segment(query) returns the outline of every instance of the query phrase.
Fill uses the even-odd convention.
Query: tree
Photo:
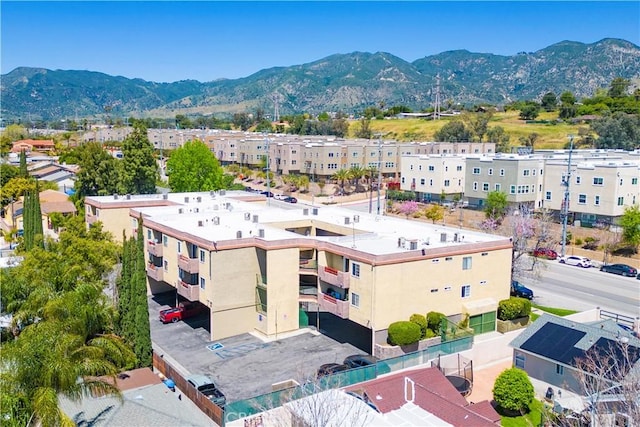
[[[347,169],[339,169],[332,177],[332,178],[340,182],[341,195],[342,194],[344,194],[344,187],[345,181],[349,179],[350,177],[349,170]]]
[[[77,198],[81,199],[87,196],[104,195],[108,195],[117,193],[117,187],[119,179],[119,161],[106,152],[98,142],[88,142],[77,149],[79,160],[78,164],[80,168],[76,176],[75,190]]]
[[[435,140],[441,142],[463,142],[472,140],[472,132],[466,128],[463,122],[459,120],[454,120],[447,123],[439,130],[435,132],[434,137]]]
[[[324,188],[326,185],[326,181],[323,179],[322,179],[317,182],[317,186],[318,185],[320,191],[319,195],[325,194],[323,192]]]
[[[533,120],[538,117],[540,107],[535,103],[528,103],[524,105],[520,111],[520,115],[519,116],[521,120]]]
[[[29,178],[29,173],[27,168],[27,164],[26,153],[24,149],[20,151],[19,177],[20,176],[24,178]]]
[[[493,391],[493,396],[498,406],[506,410],[523,414],[527,412],[530,405],[534,398],[534,390],[526,372],[517,368],[511,368],[502,372],[497,378],[494,384]]]
[[[632,150],[636,148],[640,139],[640,115],[631,115],[620,112],[595,120],[591,124],[592,129],[597,133],[599,137],[596,141],[596,148]]]
[[[574,95],[569,91],[564,91],[560,96],[560,100],[562,104],[571,105],[575,104],[577,100],[576,99]]]
[[[123,143],[122,150],[123,154],[122,165],[120,172],[120,184],[119,188],[123,194],[154,194],[156,191],[156,179],[158,175],[158,166],[155,161],[153,153],[154,151],[153,146],[148,139],[146,126],[137,122],[133,129],[133,132],[126,137]]]
[[[152,367],[152,346],[150,330],[148,306],[147,295],[145,254],[145,246],[142,222],[142,217],[138,221],[137,235],[135,245],[135,263],[132,267],[131,286],[134,315],[135,332],[133,348],[137,359],[137,367]]]
[[[521,143],[525,146],[530,148],[532,153],[533,153],[535,148],[535,144],[539,137],[539,134],[535,133],[529,133],[526,137],[522,137],[519,139]]]
[[[359,181],[364,175],[365,177],[366,172],[361,166],[355,165],[349,169],[349,175],[352,180],[353,178],[353,182],[355,189],[357,193],[359,189]]]
[[[487,111],[488,112],[468,113],[464,114],[463,119],[466,123],[469,129],[478,140],[480,142],[482,142],[484,137],[488,130],[488,124],[493,115],[493,112]]]
[[[486,133],[488,143],[489,142],[496,143],[496,152],[509,152],[509,147],[510,135],[506,134],[504,129],[500,126],[495,126],[488,129]]]
[[[39,187],[36,181],[36,188],[30,191],[26,194],[24,199],[23,218],[24,242],[24,250],[29,251],[37,245],[40,246],[43,244],[44,236],[42,221],[42,215],[40,206],[39,191]]]
[[[6,127],[3,131],[0,136],[0,154],[4,156],[11,150],[12,144],[13,142],[27,138],[28,133],[26,129],[21,125],[15,124],[11,124]]]
[[[507,194],[503,192],[499,191],[492,191],[487,194],[486,204],[484,210],[486,217],[492,219],[497,220],[501,220],[506,213],[508,205]]]
[[[247,113],[234,113],[232,122],[235,128],[239,128],[240,130],[245,131],[249,129],[253,123],[253,121]]]
[[[637,249],[640,244],[640,209],[638,205],[633,205],[625,208],[624,212],[620,219],[619,223],[622,228],[622,240]]]
[[[222,183],[221,179],[223,171],[214,155],[209,149],[206,144],[198,140],[186,142],[182,147],[175,150],[167,162],[167,170],[169,186],[173,192],[197,192],[202,191],[217,190],[222,188]]]
[[[627,95],[627,91],[631,83],[630,81],[621,77],[616,77],[611,83],[608,92],[608,96],[612,98],[619,98],[623,97]]]
[[[358,122],[359,126],[355,129],[355,136],[358,138],[371,139],[373,135],[373,131],[370,127],[371,118],[362,117]]]
[[[19,168],[13,166],[6,163],[0,163],[0,187],[2,187],[10,180],[18,176],[20,172]]]
[[[425,210],[424,215],[427,219],[431,220],[434,225],[437,221],[441,221],[444,217],[444,207],[440,205],[432,204]]]
[[[542,98],[541,102],[542,108],[543,108],[548,112],[555,111],[555,110],[557,106],[557,97],[555,93],[551,92],[547,92]]]
[[[399,212],[405,215],[408,220],[408,215],[412,215],[415,213],[419,211],[419,206],[417,202],[412,200],[410,200],[402,203],[399,207]]]

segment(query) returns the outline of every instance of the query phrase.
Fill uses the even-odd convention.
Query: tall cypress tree
[[[139,217],[138,224],[137,237],[135,243],[135,256],[134,267],[132,271],[132,300],[135,305],[135,316],[134,320],[135,326],[135,343],[134,348],[138,361],[138,367],[150,367],[152,364],[152,345],[150,333],[149,313],[148,309],[146,277],[146,268],[144,252],[145,247],[142,223],[142,217]]]
[[[117,282],[118,295],[119,329],[119,333],[125,340],[128,344],[133,345],[134,340],[133,307],[131,299],[131,263],[133,239],[127,239],[123,232],[122,267],[120,276]]]
[[[24,149],[20,151],[20,159],[19,157],[20,162],[19,169],[19,176],[21,177],[28,178],[29,176],[27,166],[26,153]]]
[[[23,218],[24,248],[28,251],[37,245],[41,247],[43,246],[43,233],[42,217],[39,196],[39,186],[37,180],[35,190],[28,191],[25,195],[23,203]],[[40,238],[36,238],[39,234]]]

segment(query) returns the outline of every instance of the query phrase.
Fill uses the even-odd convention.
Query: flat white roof
[[[243,192],[227,192],[225,196],[202,193],[188,195],[169,194],[167,199],[177,201],[180,205],[132,208],[158,225],[214,242],[258,237],[263,229],[263,240],[274,241],[296,238],[300,239],[321,240],[374,255],[394,254],[415,250],[458,246],[468,244],[501,241],[507,238],[475,231],[410,219],[364,213],[335,206],[312,206],[301,202],[294,205],[273,201],[269,205],[259,202],[249,202],[233,199],[234,195],[247,195]],[[291,226],[297,222],[302,227],[313,225],[320,229],[329,229],[324,223],[340,227],[341,236],[306,236],[284,229],[284,224]],[[189,202],[185,203],[185,197],[189,197]],[[198,194],[201,201],[197,201]]]

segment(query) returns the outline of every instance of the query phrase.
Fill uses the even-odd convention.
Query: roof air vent
[[[219,225],[220,223],[220,217],[216,216],[214,217],[213,218],[213,224],[215,225]]]
[[[240,231],[237,231],[236,236],[238,239],[242,238],[242,231],[238,230]]]

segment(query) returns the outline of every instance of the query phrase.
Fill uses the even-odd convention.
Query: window
[[[432,293],[436,293],[438,292],[438,288],[433,288],[429,291]]]
[[[435,169],[436,168],[432,165],[429,165],[428,168],[429,171],[434,171]]]
[[[168,262],[169,261],[165,260],[163,262],[163,267],[165,271],[168,271]]]
[[[163,246],[166,247],[168,246],[168,238],[167,236],[163,236]]]
[[[510,194],[516,194],[516,187],[515,185],[511,185],[510,188]]]
[[[462,171],[463,167],[461,165],[457,165],[459,166],[456,166],[456,171]]]
[[[181,252],[182,242],[178,241],[177,244],[177,253],[180,254],[181,254]]]
[[[536,176],[536,169],[532,169],[532,175],[535,176]]]
[[[545,194],[545,200],[550,201],[552,200],[552,193],[551,191],[547,191]]]
[[[594,197],[594,205],[599,206],[600,204],[600,197],[601,196],[597,195],[595,196]]]
[[[199,258],[201,263],[204,263],[205,261],[205,252],[204,250],[200,250],[199,253]]]
[[[494,186],[494,190],[497,191],[501,191],[501,184],[497,183]]]
[[[421,171],[422,171],[422,165],[419,165],[419,166],[418,170]]]
[[[148,240],[152,240],[152,232],[149,228],[147,231],[147,238]]]
[[[619,181],[619,185],[622,186],[623,185],[623,181],[622,177]]]
[[[520,353],[516,353],[515,358],[515,366],[516,368],[525,369],[525,364],[526,358],[524,354]]]
[[[638,183],[638,178],[632,178],[632,185],[637,185]]]
[[[470,297],[470,285],[463,285],[461,288],[461,297],[464,298]]]
[[[410,165],[410,170],[413,170],[414,165]]]
[[[478,190],[478,184],[477,182],[473,182],[473,190],[476,191]]]
[[[423,185],[425,185],[425,179],[423,178],[420,179],[420,184]]]
[[[481,169],[479,167],[474,167],[472,172],[475,176],[476,175],[480,174]]]
[[[204,290],[205,288],[205,279],[204,277],[200,277],[200,288]]]
[[[451,286],[446,286],[445,288],[444,286],[444,291],[451,291],[452,287],[451,289]]]
[[[470,256],[466,256],[468,257],[463,257],[462,262],[463,260],[463,270],[467,270],[471,269],[472,265],[472,257]]]
[[[355,307],[359,307],[360,306],[359,299],[359,294],[353,293],[351,293],[351,305]]]
[[[559,375],[563,375],[564,373],[564,367],[562,365],[558,364],[556,364],[556,374]]]
[[[489,184],[488,182],[484,182],[483,185],[483,190],[484,192],[488,192],[489,190]]]
[[[488,171],[488,175],[493,175],[493,168],[489,168]]]
[[[603,178],[601,177],[594,177],[593,180],[593,185],[597,185],[602,186],[603,184]]]
[[[445,180],[444,182],[444,186],[447,187],[451,186],[450,185],[450,180]]]
[[[624,197],[618,197],[617,201],[617,205],[619,206],[623,206],[624,204]]]
[[[578,204],[586,204],[587,200],[587,198],[586,194],[579,194],[578,199]]]
[[[405,182],[405,177],[401,177],[401,181],[403,185]]]
[[[360,265],[356,263],[352,263],[352,267],[351,272],[354,277],[360,277]]]
[[[581,184],[581,178],[580,176],[576,176],[576,183],[577,185]]]
[[[504,169],[500,169],[499,174],[501,176],[505,176],[505,171]]]
[[[429,185],[432,186],[433,186],[433,179],[430,179],[429,181]]]
[[[528,169],[524,169],[523,172],[523,176],[529,176],[530,174],[530,170]]]

